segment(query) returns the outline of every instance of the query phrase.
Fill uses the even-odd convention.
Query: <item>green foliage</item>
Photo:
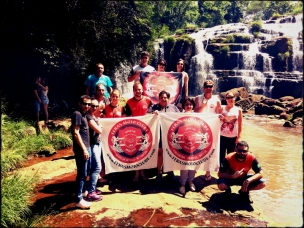
[[[234,34],[236,44],[237,43],[250,43],[250,35],[244,34]]]
[[[302,14],[303,12],[303,3],[302,1],[298,1],[294,6],[293,11],[292,9],[291,15],[295,15]]]
[[[251,31],[254,32],[261,32],[262,26],[262,22],[260,21],[255,21],[251,23]]]
[[[272,17],[271,18],[272,20],[276,20],[283,17],[283,16],[278,13],[273,13]]]
[[[2,130],[2,155],[1,159],[2,175],[5,176],[7,172],[16,168],[28,155],[44,151],[49,147],[50,152],[67,147],[72,145],[71,135],[60,131],[51,133],[46,135],[38,134],[40,135],[27,135],[28,129],[33,128],[29,123],[23,120],[18,121],[18,122],[10,120],[9,116],[3,115],[1,116]]]
[[[190,44],[195,40],[187,34],[185,34],[183,35],[176,40],[181,40],[188,44]]]
[[[33,193],[34,188],[36,180],[36,176],[22,176],[18,174],[14,174],[12,176],[1,179],[1,227],[24,227],[25,219],[31,214],[30,210],[28,206],[29,200]]]
[[[187,23],[185,27],[185,29],[197,29],[198,27],[198,25],[189,23]]]
[[[228,43],[234,43],[235,40],[234,35],[230,34],[228,36],[227,34],[225,41],[223,42]]]
[[[253,32],[254,37],[257,38],[259,37],[260,33],[261,32]]]
[[[185,33],[184,29],[179,29],[175,31],[176,36],[177,35],[181,35]]]
[[[266,20],[270,19],[274,13],[281,15],[285,15],[290,13],[293,11],[294,5],[291,1],[269,1],[267,5],[263,11],[264,15],[264,18],[262,19]]]

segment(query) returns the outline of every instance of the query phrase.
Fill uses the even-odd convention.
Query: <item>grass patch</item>
[[[24,227],[25,221],[27,220],[26,218],[30,216],[31,212],[28,205],[29,200],[33,193],[35,182],[37,181],[35,176],[22,176],[18,174],[13,175],[5,178],[1,180],[1,203],[2,201],[1,210],[1,226],[6,227]]]
[[[38,175],[30,176],[21,176],[16,170],[20,165],[26,159],[28,155],[44,151],[52,152],[72,145],[71,134],[61,131],[49,132],[51,133],[45,135],[41,134],[37,135],[36,130],[30,123],[24,120],[13,121],[11,118],[4,113],[5,107],[1,106],[1,111],[3,111],[1,115],[1,133],[2,137],[1,146],[1,203],[1,227],[32,227],[38,225],[46,215],[50,209],[44,212],[40,212],[34,215],[30,207],[32,205],[29,201],[33,194],[34,188],[38,180]],[[1,103],[3,106],[3,102],[1,99]],[[10,171],[14,171],[12,175]]]

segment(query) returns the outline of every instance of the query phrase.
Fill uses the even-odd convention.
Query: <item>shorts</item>
[[[235,185],[242,186],[244,181],[249,178],[253,176],[253,174],[246,174],[248,175],[240,178],[231,179],[229,178],[224,178],[220,177],[217,181],[217,184],[224,184],[230,187],[231,186]],[[255,187],[262,183],[265,183],[265,180],[261,178],[261,179],[251,182],[248,187]]]
[[[40,108],[41,106],[39,102],[37,101],[39,100],[35,100],[34,103],[34,108],[36,113],[39,113],[40,112]]]
[[[49,100],[47,96],[44,96],[41,98],[42,104],[49,104]]]

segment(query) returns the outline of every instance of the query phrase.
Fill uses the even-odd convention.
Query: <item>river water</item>
[[[264,175],[264,179],[266,179],[266,188],[258,191],[252,191],[252,197],[256,206],[267,216],[280,226],[302,227],[303,221],[303,161],[302,157],[303,153],[303,127],[291,128],[282,127],[284,122],[275,122],[269,121],[265,118],[250,116],[244,117],[242,139],[248,142],[251,152],[256,156],[262,167]]]

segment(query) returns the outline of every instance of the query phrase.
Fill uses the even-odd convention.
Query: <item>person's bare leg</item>
[[[45,117],[45,123],[48,123],[48,104],[43,104],[43,106]]]
[[[160,148],[158,150],[158,157],[157,164],[158,174],[162,174],[163,157],[163,150],[164,149]]]

